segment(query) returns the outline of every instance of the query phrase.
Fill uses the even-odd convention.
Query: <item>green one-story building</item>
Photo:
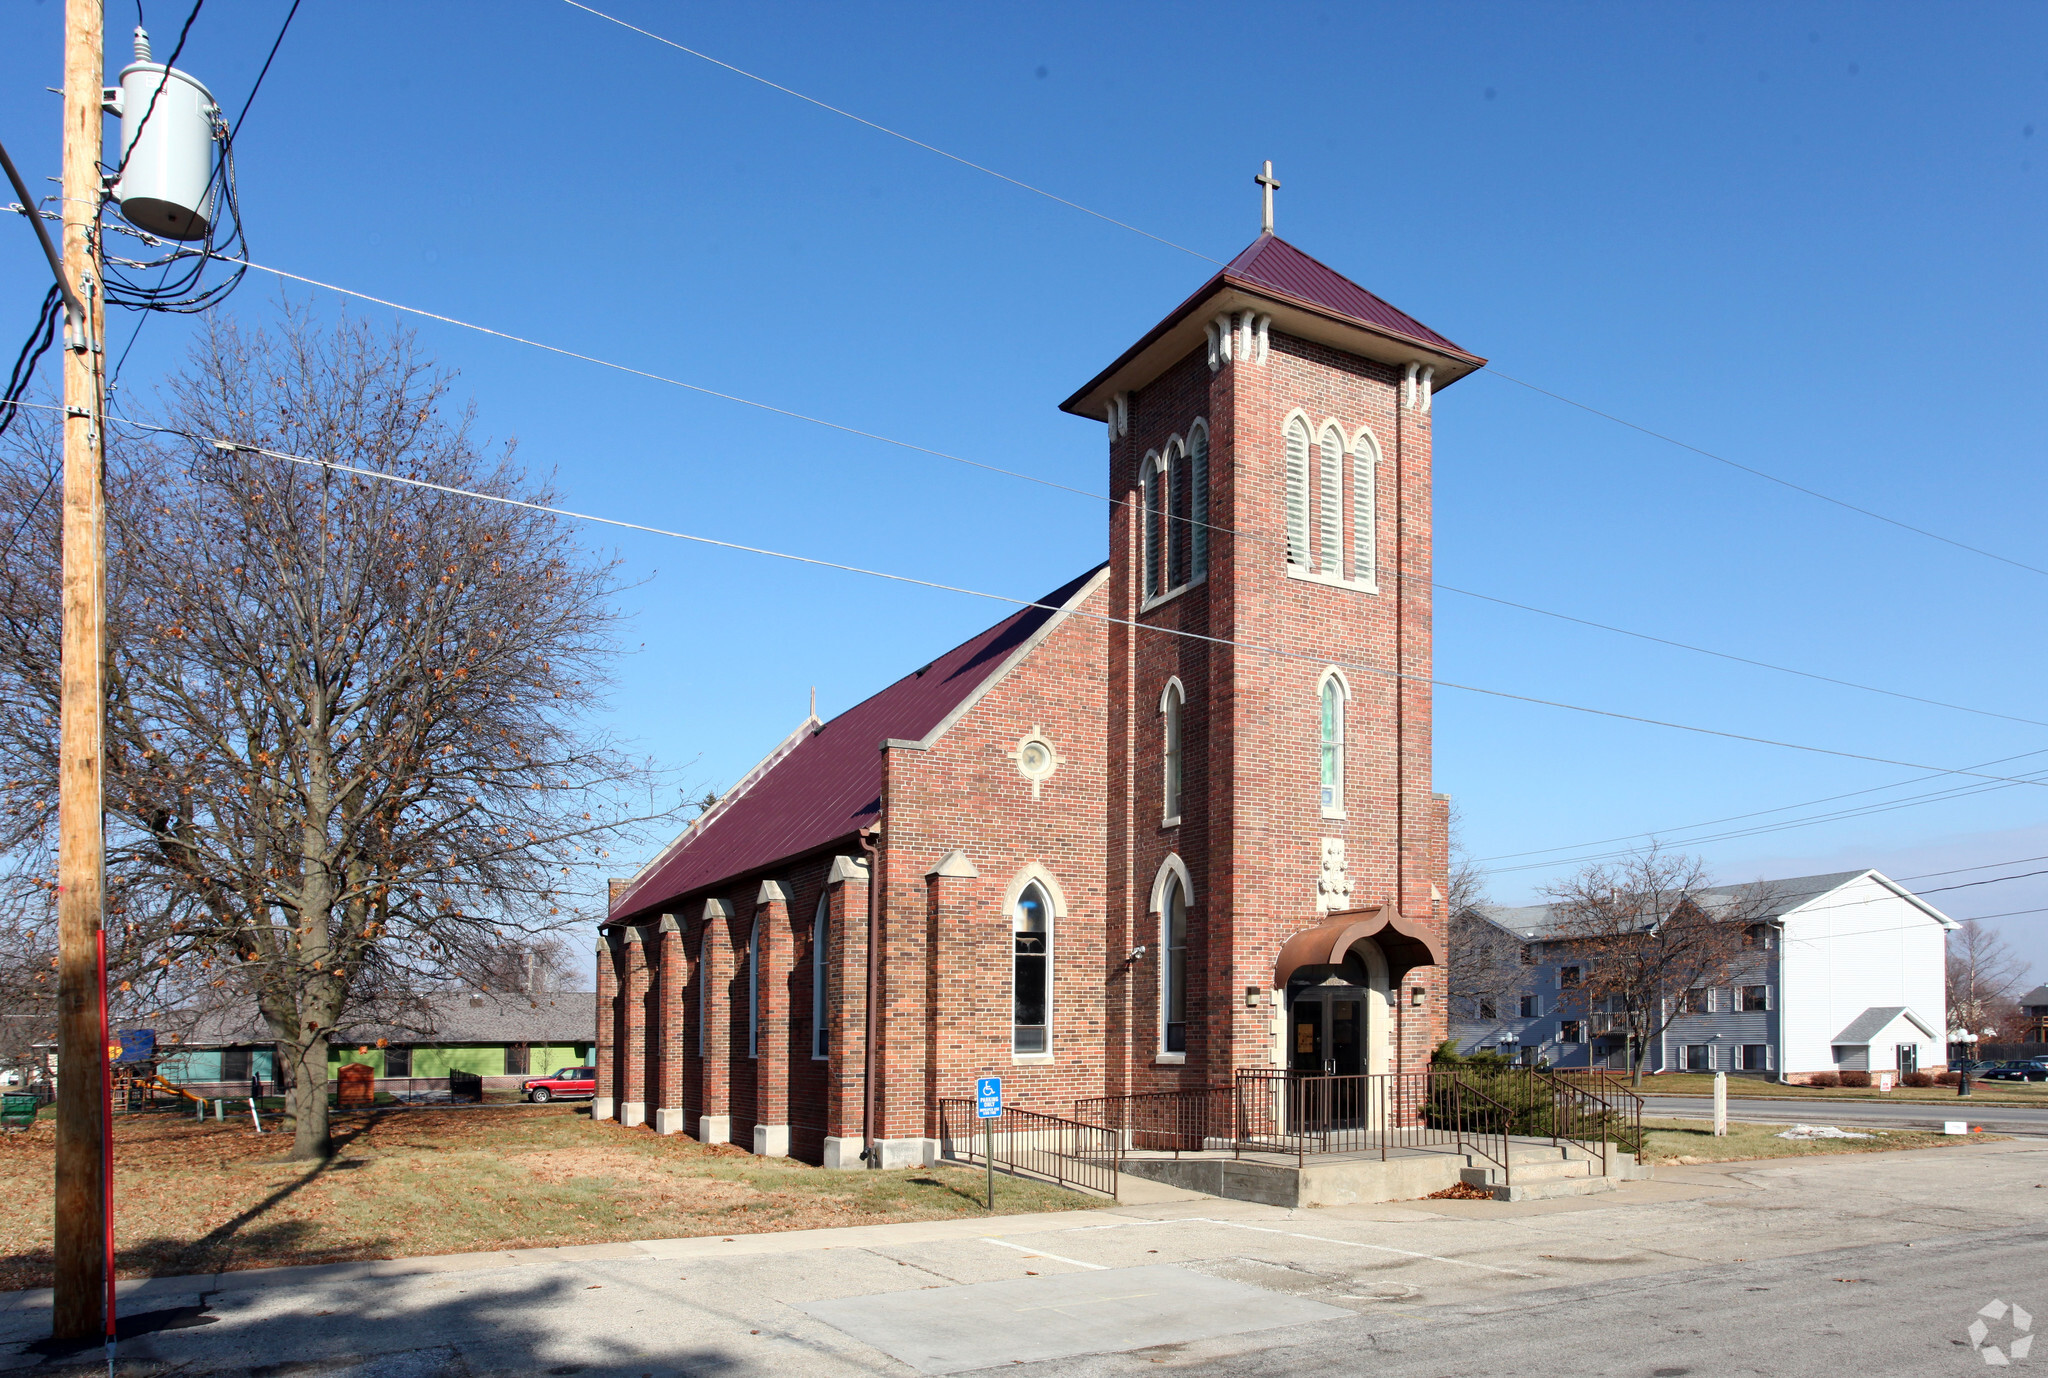
[[[364,1012],[333,1031],[328,1044],[328,1074],[331,1081],[350,1062],[370,1065],[380,1083],[445,1080],[452,1070],[481,1076],[490,1090],[514,1087],[520,1079],[590,1062],[595,1049],[595,994],[590,992],[456,993],[418,998],[388,1009]],[[157,1056],[159,1072],[168,1080],[196,1090],[203,1086],[246,1092],[251,1077],[273,1086],[278,1080],[279,1058],[262,1016],[252,1011],[214,1011],[188,1020],[184,1029],[170,1016],[158,1022]]]

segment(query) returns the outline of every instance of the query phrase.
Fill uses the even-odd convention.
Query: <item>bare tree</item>
[[[1462,838],[1462,814],[1453,801],[1448,817],[1447,972],[1450,1005],[1455,1016],[1489,1020],[1518,992],[1525,976],[1520,959],[1524,941],[1486,918],[1485,872],[1472,860]]]
[[[1650,848],[1614,862],[1591,864],[1548,890],[1554,924],[1551,936],[1578,959],[1580,996],[1596,1027],[1603,1021],[1624,1032],[1634,1083],[1641,1085],[1646,1052],[1688,1005],[1690,992],[1723,985],[1759,956],[1759,926],[1773,913],[1773,897],[1765,884],[1714,887],[1699,859]]]
[[[140,1007],[209,1000],[256,1004],[287,1063],[297,1158],[329,1155],[326,1057],[329,1035],[352,1011],[493,967],[506,951],[571,923],[568,894],[599,889],[592,871],[621,831],[655,815],[648,772],[588,724],[613,654],[615,566],[588,558],[561,519],[527,508],[292,464],[246,446],[312,456],[427,483],[533,502],[548,500],[504,455],[487,458],[470,436],[471,416],[447,411],[448,380],[402,331],[381,337],[356,320],[325,330],[292,311],[274,333],[212,323],[169,388],[166,422],[183,436],[122,444],[110,455],[106,779],[110,945],[122,997]],[[11,787],[0,802],[0,846],[47,857],[54,788],[58,628],[54,515],[45,510],[6,556],[0,595],[0,751]],[[21,511],[50,457],[31,446],[4,478]]]
[[[1966,921],[1946,936],[1945,989],[1950,1034],[1960,1041],[1971,1041],[2002,1028],[2018,1010],[2013,997],[2017,996],[2031,965],[2012,950],[1995,929],[1980,922]]]

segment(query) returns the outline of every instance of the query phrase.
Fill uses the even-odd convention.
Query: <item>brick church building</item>
[[[971,1096],[977,1076],[1001,1075],[1007,1102],[1063,1116],[1076,1098],[1224,1084],[1244,1068],[1368,1074],[1421,1068],[1445,1034],[1446,802],[1431,784],[1432,394],[1485,362],[1271,233],[1267,231],[1061,406],[1108,429],[1108,559],[828,722],[809,717],[633,879],[615,883],[598,951],[598,1117],[840,1167],[917,1165],[933,1147],[940,1099]]]

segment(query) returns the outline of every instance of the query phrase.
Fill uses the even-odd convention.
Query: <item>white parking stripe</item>
[[[1004,1239],[992,1236],[983,1236],[985,1242],[1089,1270],[1108,1270],[1106,1265],[1086,1262],[1050,1253],[1043,1250],[1014,1243]]]

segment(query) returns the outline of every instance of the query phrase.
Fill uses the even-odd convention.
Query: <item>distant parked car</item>
[[[1982,1079],[1991,1080],[2037,1082],[2048,1082],[2048,1063],[2040,1060],[2007,1060],[1988,1065],[1974,1074]]]
[[[596,1082],[596,1067],[584,1066],[563,1068],[548,1076],[528,1079],[521,1084],[526,1099],[535,1103],[544,1103],[556,1099],[582,1097],[594,1097]]]

